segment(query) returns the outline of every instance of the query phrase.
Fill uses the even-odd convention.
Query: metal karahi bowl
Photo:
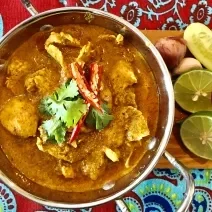
[[[127,39],[141,52],[151,69],[158,87],[159,97],[159,113],[157,131],[155,138],[149,144],[147,152],[134,170],[130,173],[117,181],[110,184],[101,189],[84,193],[66,193],[64,198],[64,192],[49,189],[41,186],[25,178],[20,174],[14,168],[1,149],[0,151],[0,179],[11,188],[27,198],[44,205],[61,208],[83,208],[92,207],[113,200],[118,204],[122,211],[128,211],[127,207],[121,199],[122,195],[131,190],[142,181],[145,179],[155,166],[162,155],[166,157],[174,167],[179,169],[185,179],[187,184],[184,201],[178,210],[183,212],[187,211],[192,199],[194,191],[194,185],[192,177],[183,165],[176,161],[165,149],[170,137],[174,120],[174,96],[171,78],[164,62],[159,53],[151,42],[137,29],[129,23],[121,18],[116,16],[99,10],[77,7],[70,7],[55,9],[40,13],[36,11],[29,1],[23,0],[21,1],[33,16],[19,24],[7,33],[0,41],[0,61],[6,61],[16,48],[36,32],[61,25],[72,24],[86,24],[97,25],[111,30],[117,33],[121,33]]]

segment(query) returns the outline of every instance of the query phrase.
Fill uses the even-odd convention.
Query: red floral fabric
[[[162,29],[166,30],[171,29],[184,29],[189,23],[194,22],[201,22],[212,27],[211,14],[212,16],[212,0],[148,0],[144,1],[138,0],[131,1],[127,0],[117,1],[119,0],[31,0],[31,1],[40,13],[41,12],[50,9],[64,6],[79,6],[95,8],[99,9],[115,14],[124,18],[137,27],[141,29]],[[19,0],[0,0],[0,14],[2,15],[4,24],[4,32],[6,32],[17,24],[25,19],[30,16],[28,12],[23,8]]]

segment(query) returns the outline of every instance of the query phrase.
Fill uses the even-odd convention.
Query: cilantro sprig
[[[113,116],[108,114],[110,113],[108,106],[104,103],[102,106],[103,110],[103,113],[102,113],[99,111],[92,107],[88,114],[87,118],[86,119],[86,124],[89,126],[98,130],[102,130],[104,128],[109,124],[112,119],[113,121]]]
[[[48,136],[49,140],[54,140],[58,143],[61,143],[65,141],[65,137],[67,128],[76,126],[76,125],[81,118],[87,111],[87,106],[85,102],[79,95],[77,84],[74,80],[70,80],[59,88],[51,95],[44,98],[41,102],[39,108],[40,112],[51,117],[51,119],[43,122],[42,125],[43,128],[46,132]]]
[[[52,118],[52,119],[44,121],[42,125],[43,128],[45,129],[49,140],[55,141],[59,144],[64,142],[65,141],[66,129],[65,124],[60,121],[56,119]]]
[[[76,126],[79,121],[87,112],[87,106],[84,100],[80,96],[76,81],[72,80],[67,82],[55,91],[52,95],[48,96],[41,100],[39,107],[41,113],[46,115],[50,118],[43,122],[41,126],[45,131],[47,135],[49,140],[53,141],[59,144],[65,142],[65,138],[66,134],[68,128]],[[103,103],[102,107],[104,112],[101,112],[92,107],[91,108],[87,116],[85,121],[88,126],[96,129],[97,130],[101,130],[107,126],[113,118],[113,116],[109,114],[110,112],[107,105]]]

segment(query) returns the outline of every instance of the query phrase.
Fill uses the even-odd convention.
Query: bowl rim
[[[123,189],[114,194],[91,202],[83,203],[69,203],[53,201],[48,200],[32,194],[26,191],[20,187],[11,180],[0,170],[0,179],[7,185],[18,193],[27,198],[33,201],[46,206],[62,208],[71,208],[76,209],[93,207],[114,200],[118,199],[126,193],[134,188],[142,181],[146,178],[153,169],[164,152],[169,140],[172,130],[174,119],[174,108],[175,110],[174,101],[174,95],[173,88],[170,76],[167,68],[161,56],[157,50],[147,37],[138,29],[124,19],[113,14],[96,9],[91,8],[77,7],[66,7],[64,8],[58,8],[45,11],[37,14],[37,15],[30,17],[18,24],[6,33],[0,40],[0,44],[4,41],[20,28],[24,28],[25,26],[34,22],[39,18],[46,17],[62,13],[75,12],[81,12],[85,13],[87,12],[96,15],[104,16],[105,18],[109,18],[114,20],[126,26],[132,30],[134,34],[139,37],[144,41],[146,45],[151,51],[157,60],[158,64],[160,68],[163,73],[169,100],[168,102],[166,131],[165,131],[163,136],[157,149],[154,154],[153,158],[144,170],[142,174],[136,178],[133,182]]]

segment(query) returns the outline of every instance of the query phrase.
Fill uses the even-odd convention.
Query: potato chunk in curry
[[[24,96],[19,96],[11,99],[4,104],[0,113],[0,120],[2,125],[9,131],[14,135],[19,136],[25,138],[36,135],[38,123],[38,119],[37,110],[35,106]]]

